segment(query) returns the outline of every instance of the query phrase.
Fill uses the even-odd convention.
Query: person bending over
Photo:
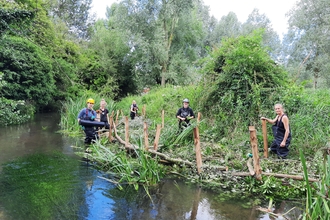
[[[284,113],[284,109],[282,105],[283,104],[276,104],[274,107],[276,115],[277,116],[273,119],[269,119],[264,117],[261,117],[262,120],[265,120],[270,123],[273,124],[272,128],[274,137],[274,141],[272,143],[270,147],[271,152],[277,154],[279,158],[285,159],[287,156],[289,152],[289,147],[291,140],[291,133],[289,124],[289,120],[288,116]]]

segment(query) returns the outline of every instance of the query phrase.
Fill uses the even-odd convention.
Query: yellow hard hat
[[[94,99],[90,98],[87,100],[87,104],[88,103],[94,104],[95,103]]]

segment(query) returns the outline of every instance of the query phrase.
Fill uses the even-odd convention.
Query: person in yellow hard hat
[[[87,108],[84,108],[79,112],[78,117],[78,122],[80,123],[81,120],[87,120],[94,121],[96,117],[96,113],[93,109],[93,107],[95,103],[94,99],[90,98],[86,101],[87,105]],[[98,138],[97,133],[95,127],[91,126],[82,126],[82,128],[84,131],[86,136],[85,141],[86,144],[90,144],[91,142],[97,138]]]

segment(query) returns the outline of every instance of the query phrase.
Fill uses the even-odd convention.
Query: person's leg
[[[87,127],[86,126],[84,131],[85,133],[85,142],[84,140],[85,144],[90,144],[92,140],[90,137],[91,137],[91,134],[89,133],[91,133],[89,128]]]
[[[275,140],[274,140],[271,145],[270,148],[271,152],[270,150],[271,153],[277,154],[278,145],[277,145]]]
[[[289,150],[288,145],[284,147],[279,147],[277,151],[278,156],[282,158],[286,158],[289,152]]]

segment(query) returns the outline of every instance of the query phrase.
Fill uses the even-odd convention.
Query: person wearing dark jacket
[[[179,128],[181,131],[183,127],[186,127],[190,125],[190,120],[194,118],[195,118],[195,116],[192,109],[189,106],[189,101],[188,99],[184,99],[183,102],[183,107],[178,110],[176,116],[178,118],[179,122]]]
[[[130,107],[130,116],[132,120],[137,116],[138,108],[138,107],[135,100],[133,100],[132,105]]]
[[[77,117],[79,125],[81,120],[94,121],[96,117],[96,113],[93,109],[93,107],[95,103],[94,99],[90,98],[87,101],[87,108],[83,108],[79,113]],[[86,136],[85,139],[85,143],[88,144],[89,144],[94,140],[98,138],[95,127],[91,126],[82,126],[82,128],[84,131]]]
[[[275,112],[277,115],[274,119],[270,119],[263,117],[260,119],[265,120],[270,123],[273,124],[272,128],[273,130],[274,140],[270,148],[271,152],[275,153],[280,158],[285,159],[287,156],[289,152],[289,147],[291,140],[291,133],[289,124],[289,120],[288,116],[284,113],[284,109],[282,105],[283,104],[276,104],[274,108],[275,108]]]
[[[108,109],[106,109],[107,102],[106,104],[106,102],[103,98],[100,103],[100,107],[99,111],[100,115],[100,122],[104,122],[105,124],[105,128],[108,129],[109,129],[108,117],[108,113],[109,113]]]

